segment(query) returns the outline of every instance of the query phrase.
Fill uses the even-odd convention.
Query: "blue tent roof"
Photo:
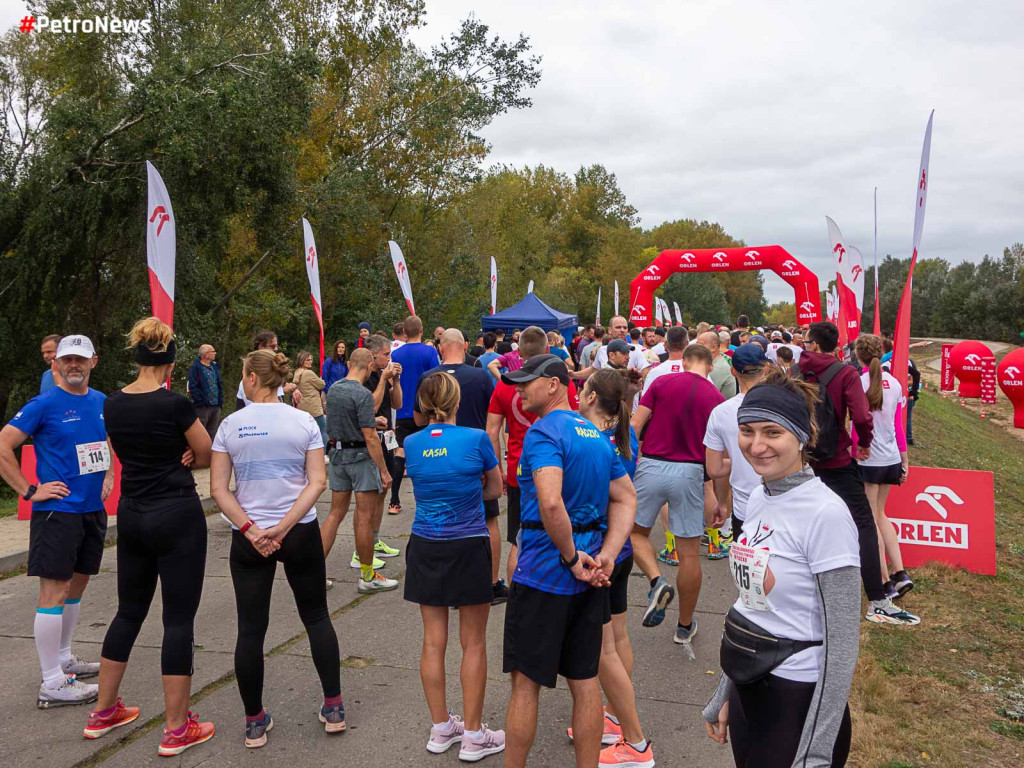
[[[514,305],[495,314],[482,317],[482,329],[486,331],[498,329],[511,330],[517,328],[521,329],[530,325],[536,325],[546,331],[574,328],[578,326],[578,316],[560,312],[547,305],[533,293],[529,293],[520,301]]]

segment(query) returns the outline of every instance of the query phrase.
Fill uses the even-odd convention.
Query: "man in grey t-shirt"
[[[381,518],[376,502],[379,495],[390,486],[392,479],[386,467],[376,429],[373,396],[364,385],[370,373],[371,353],[364,348],[354,350],[349,359],[349,374],[330,387],[327,397],[327,414],[328,436],[336,442],[332,452],[329,478],[332,495],[330,512],[321,529],[325,557],[329,554],[339,527],[347,512],[353,491],[356,495],[355,528],[356,550],[350,565],[360,568],[359,593],[397,589],[397,580],[383,578],[374,568],[383,566],[383,561],[375,561],[374,549]]]
[[[592,366],[593,359],[599,349],[602,347],[605,334],[605,329],[600,326],[596,326],[594,330],[593,341],[583,348],[580,358],[579,368],[581,369]]]

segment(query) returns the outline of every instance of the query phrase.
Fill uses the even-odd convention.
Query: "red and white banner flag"
[[[874,190],[874,305],[873,334],[880,337],[880,309],[879,304],[878,273],[878,258],[877,235],[878,231],[877,220],[877,186]]]
[[[826,291],[826,320],[838,325],[838,304],[836,286],[833,285],[833,287]]]
[[[411,283],[406,262],[403,254],[398,244],[394,241],[388,241],[391,256],[399,283],[410,314],[415,315],[415,311]]]
[[[492,256],[490,262],[490,281],[491,303],[491,314],[496,314],[497,298],[497,281],[498,279],[496,261]]]
[[[528,286],[527,293],[530,294],[534,292],[534,281],[530,279]]]
[[[839,344],[844,346],[859,334],[860,310],[863,300],[863,260],[859,250],[847,244],[834,220],[826,216],[830,245],[836,264],[836,283],[838,298],[838,312]]]
[[[664,325],[663,321],[661,300],[655,296],[653,300],[655,305],[655,321],[656,325],[660,326]]]
[[[169,195],[161,177],[153,165],[147,160],[148,194],[147,223],[147,262],[153,315],[173,328],[176,246],[176,225]]]
[[[908,389],[908,370],[912,296],[913,273],[918,257],[926,207],[929,171],[931,138],[934,110],[928,120],[922,152],[920,168],[917,179],[913,250],[908,274],[898,310],[894,338],[894,347],[891,368],[891,373],[900,384],[906,397]],[[907,418],[905,409],[902,417]]]
[[[662,315],[666,325],[670,327],[674,325],[670,309],[667,303],[664,299],[659,299],[662,307]]]
[[[601,319],[601,303],[602,289],[600,285],[598,289],[595,324],[600,325]]]
[[[302,220],[304,239],[304,256],[307,274],[310,286],[312,304],[320,329],[320,370],[322,371],[325,357],[324,338],[324,330],[322,310],[322,303],[319,273],[319,259],[312,230],[308,221],[303,216]]]
[[[683,321],[682,316],[678,302],[673,302],[673,306],[675,311],[675,315],[676,321],[679,326],[683,326]]]
[[[615,315],[618,316],[619,312],[619,288],[618,283],[616,280],[614,283],[614,307]]]

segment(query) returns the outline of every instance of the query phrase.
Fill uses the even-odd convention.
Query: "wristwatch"
[[[38,489],[38,485],[29,485],[29,486],[26,492],[22,497],[25,501],[30,501],[32,497]]]
[[[571,568],[579,562],[579,554],[578,550],[574,552],[574,555],[571,561],[567,561],[559,554],[559,560],[561,564],[567,568]]]

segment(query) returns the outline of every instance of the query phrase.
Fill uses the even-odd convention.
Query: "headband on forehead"
[[[170,364],[175,362],[176,354],[176,340],[172,339],[168,345],[167,349],[162,352],[156,352],[151,350],[143,344],[140,344],[134,348],[134,361],[140,365],[147,366],[158,366]]]
[[[745,424],[757,422],[773,422],[793,433],[801,443],[807,443],[810,438],[810,410],[805,399],[799,395],[781,386],[766,384],[761,384],[752,388],[745,396],[737,414],[738,424]]]

